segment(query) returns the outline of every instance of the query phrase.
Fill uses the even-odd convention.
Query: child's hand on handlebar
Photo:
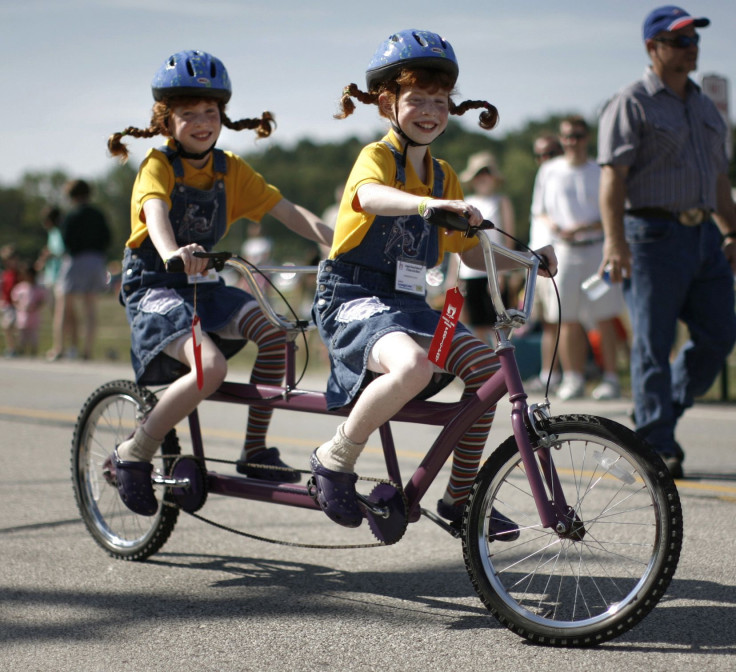
[[[462,200],[454,200],[432,199],[427,202],[427,207],[437,208],[447,210],[463,216],[467,219],[470,226],[475,227],[480,226],[483,221],[483,217],[480,211],[474,206]],[[445,229],[445,234],[451,233],[451,230]]]
[[[553,277],[557,274],[558,262],[555,254],[554,249],[550,244],[534,251],[535,253],[543,259],[547,267],[546,269],[540,264],[538,271],[538,274],[544,277]]]
[[[207,251],[200,244],[192,243],[173,251],[168,255],[167,260],[176,257],[180,258],[184,266],[184,272],[190,275],[194,275],[202,273],[206,271],[208,266],[209,260],[205,258],[194,257],[194,252],[203,252]]]

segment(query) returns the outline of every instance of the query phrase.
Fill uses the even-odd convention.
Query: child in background
[[[321,263],[314,306],[314,317],[331,357],[331,372],[326,395],[329,410],[355,402],[350,414],[333,438],[314,451],[310,463],[315,480],[317,501],[331,519],[346,527],[358,527],[363,517],[356,495],[355,463],[370,435],[425,389],[438,371],[428,357],[428,347],[441,315],[426,303],[423,271],[439,264],[445,252],[460,253],[466,265],[484,269],[483,254],[477,238],[466,238],[462,232],[442,230],[427,223],[421,215],[428,206],[466,215],[471,226],[482,222],[480,210],[464,200],[458,177],[448,164],[431,156],[428,146],[446,130],[449,114],[462,114],[470,108],[485,108],[479,117],[482,129],[494,128],[498,117],[496,107],[484,101],[468,101],[456,106],[450,98],[459,72],[452,46],[437,34],[425,31],[404,30],[381,43],[366,72],[367,93],[352,84],[343,90],[341,119],[354,111],[353,97],[366,104],[375,104],[392,129],[383,139],[362,149],[347,182],[336,224],[334,242],[328,258]],[[493,408],[474,425],[455,448],[450,483],[437,505],[438,514],[459,526],[495,412]],[[471,396],[500,365],[492,348],[458,324],[444,369],[464,382],[464,398]],[[511,540],[519,536],[518,526],[497,510],[492,516],[492,539]],[[552,248],[543,249],[554,272],[555,262]],[[364,386],[369,371],[381,374]],[[418,284],[414,292],[403,289]]]
[[[41,308],[46,303],[48,294],[46,288],[37,284],[37,271],[32,265],[23,264],[19,267],[18,282],[11,291],[11,299],[15,308],[18,337],[17,342],[17,354],[21,355],[28,354],[35,357],[38,353],[39,337],[41,322]]]
[[[250,383],[280,385],[284,374],[285,334],[270,324],[252,296],[239,288],[226,286],[214,271],[206,272],[207,260],[193,256],[195,252],[208,251],[226,234],[233,221],[244,219],[259,222],[267,212],[298,234],[322,244],[331,244],[332,232],[315,215],[283,198],[280,192],[236,155],[214,148],[223,125],[233,130],[255,129],[260,137],[270,136],[273,119],[267,111],[261,118],[231,122],[224,109],[232,93],[228,73],[220,60],[202,51],[184,51],[173,55],[157,70],[151,86],[155,102],[149,129],[130,127],[109,137],[110,154],[127,158],[122,136],[147,137],[165,135],[167,145],[150,151],[139,169],[132,196],[132,229],[124,254],[121,296],[132,331],[132,359],[137,381],[142,384],[170,384],[134,435],[119,445],[111,459],[121,497],[130,509],[142,515],[153,515],[158,507],[151,483],[152,458],[167,433],[222,384],[227,371],[227,359],[252,340],[258,348]],[[273,410],[253,405],[249,411],[246,440],[236,469],[253,478],[295,482],[301,477],[297,471],[284,465],[276,448],[266,448],[265,439]],[[166,273],[165,262],[175,256],[183,261],[185,273]],[[194,347],[195,315],[201,327],[201,346]]]
[[[11,293],[18,280],[18,269],[19,259],[15,248],[11,243],[0,248],[0,320],[5,341],[5,357],[10,358],[16,356],[16,311],[12,301]]]

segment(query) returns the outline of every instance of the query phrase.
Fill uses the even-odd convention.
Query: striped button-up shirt
[[[688,80],[687,96],[684,101],[665,85],[649,66],[641,80],[622,90],[607,105],[599,119],[598,160],[600,165],[628,166],[626,209],[657,207],[677,213],[692,208],[716,209],[716,183],[718,174],[727,172],[727,160],[725,151],[726,125],[712,102],[692,80]]]

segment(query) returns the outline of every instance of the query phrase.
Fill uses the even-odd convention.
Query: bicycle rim
[[[544,429],[557,437],[551,453],[566,500],[574,512],[575,532],[566,535],[542,528],[525,471],[513,436],[497,449],[480,472],[468,504],[463,537],[466,565],[480,598],[500,622],[528,640],[555,646],[590,646],[613,638],[632,628],[657,604],[670,582],[678,562],[682,537],[682,517],[677,489],[662,463],[630,430],[614,422],[590,416],[562,417],[551,420]],[[519,539],[510,542],[490,541],[492,507],[513,519],[520,527]]]
[[[178,508],[172,505],[170,493],[160,490],[156,493],[160,503],[157,513],[153,516],[139,516],[128,509],[121,501],[115,483],[104,471],[110,466],[108,459],[117,445],[129,437],[144,415],[157,401],[153,394],[129,381],[115,381],[101,386],[92,394],[83,407],[74,431],[71,460],[72,478],[76,501],[84,522],[95,541],[113,557],[130,560],[143,560],[159,550],[169,537],[178,517]],[[154,460],[154,468],[160,471],[169,469],[170,456],[177,456],[180,448],[173,429],[166,438],[159,453]]]

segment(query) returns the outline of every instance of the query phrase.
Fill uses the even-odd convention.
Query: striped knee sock
[[[250,380],[251,384],[261,384],[280,385],[283,380],[285,368],[285,354],[284,347],[286,340],[284,332],[279,330],[271,324],[258,308],[247,314],[240,323],[240,330],[244,337],[258,346],[258,353],[252,371]],[[246,460],[266,448],[266,436],[273,412],[271,408],[251,405],[249,411],[245,442],[240,459]]]
[[[461,504],[467,499],[479,467],[480,461],[495,414],[496,407],[492,406],[465,434],[454,450],[451,475],[443,500],[448,504]],[[448,371],[461,379],[465,385],[463,396],[465,398],[475,393],[493,372],[500,368],[500,362],[491,348],[472,335],[465,333],[461,333],[453,339],[452,348],[445,365]]]

